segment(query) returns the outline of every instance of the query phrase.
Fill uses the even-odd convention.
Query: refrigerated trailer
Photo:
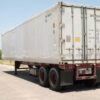
[[[20,69],[20,64],[24,64],[28,65],[30,73],[31,74],[38,76],[40,84],[43,86],[47,86],[50,85],[50,87],[54,90],[59,90],[62,86],[66,86],[75,84],[77,82],[81,82],[88,86],[91,86],[99,84],[100,80],[100,9],[95,7],[88,7],[84,6],[70,5],[60,2],[55,6],[34,17],[26,22],[22,24],[10,31],[2,35],[2,45],[3,59],[12,60],[16,61],[15,62],[15,74],[17,74],[17,69]]]

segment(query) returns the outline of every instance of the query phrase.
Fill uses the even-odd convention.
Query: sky
[[[33,17],[31,16],[33,16],[39,13],[40,12],[41,12],[55,4],[59,1],[62,1],[60,0],[0,0],[0,34],[2,34],[15,27],[19,25],[29,19]],[[65,3],[83,5],[98,6],[100,7],[100,0],[61,0],[65,2]],[[1,35],[0,37],[0,49],[1,47]]]

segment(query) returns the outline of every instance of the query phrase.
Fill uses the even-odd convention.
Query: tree
[[[0,49],[0,60],[2,57],[2,51]]]

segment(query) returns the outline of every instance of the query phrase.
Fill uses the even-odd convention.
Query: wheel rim
[[[50,75],[50,79],[53,85],[55,85],[57,81],[57,77],[55,72],[53,70]]]

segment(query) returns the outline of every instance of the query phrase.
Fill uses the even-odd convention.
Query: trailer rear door
[[[95,46],[96,48],[95,39],[96,41],[95,36],[96,36],[96,32],[95,28],[96,30],[95,19],[95,10],[93,9],[86,9],[85,12],[85,16],[86,20],[85,18],[86,25],[85,23],[86,27],[85,25],[86,29],[86,38],[85,36],[86,40],[86,41],[85,45],[86,43],[85,48],[86,48],[85,55],[86,57],[85,58],[89,61],[90,60],[94,60],[95,62],[95,56],[96,58],[95,51],[96,53],[95,49],[96,51]]]
[[[71,6],[63,6],[62,9],[62,27],[63,25],[62,30],[62,50],[63,60],[70,61],[90,62],[95,62],[100,60],[100,9],[92,8],[81,7]]]
[[[100,59],[100,10],[96,10],[96,59]]]
[[[62,32],[62,40],[63,38],[62,44],[62,48],[63,60],[74,61],[72,60],[76,61],[74,60],[78,61],[82,61],[83,57],[83,48],[84,50],[83,45],[83,22],[82,15],[83,17],[83,12],[82,8],[74,7],[63,7],[62,10],[63,8],[62,13],[62,25],[63,23]]]
[[[85,14],[86,18],[85,16],[86,20],[85,18],[86,25],[85,23],[86,27],[86,38],[85,36],[86,40],[86,42],[85,49],[86,47],[85,55],[88,62],[91,62],[100,60],[100,10],[98,9],[91,9],[93,8],[89,9],[88,8],[85,10]]]

